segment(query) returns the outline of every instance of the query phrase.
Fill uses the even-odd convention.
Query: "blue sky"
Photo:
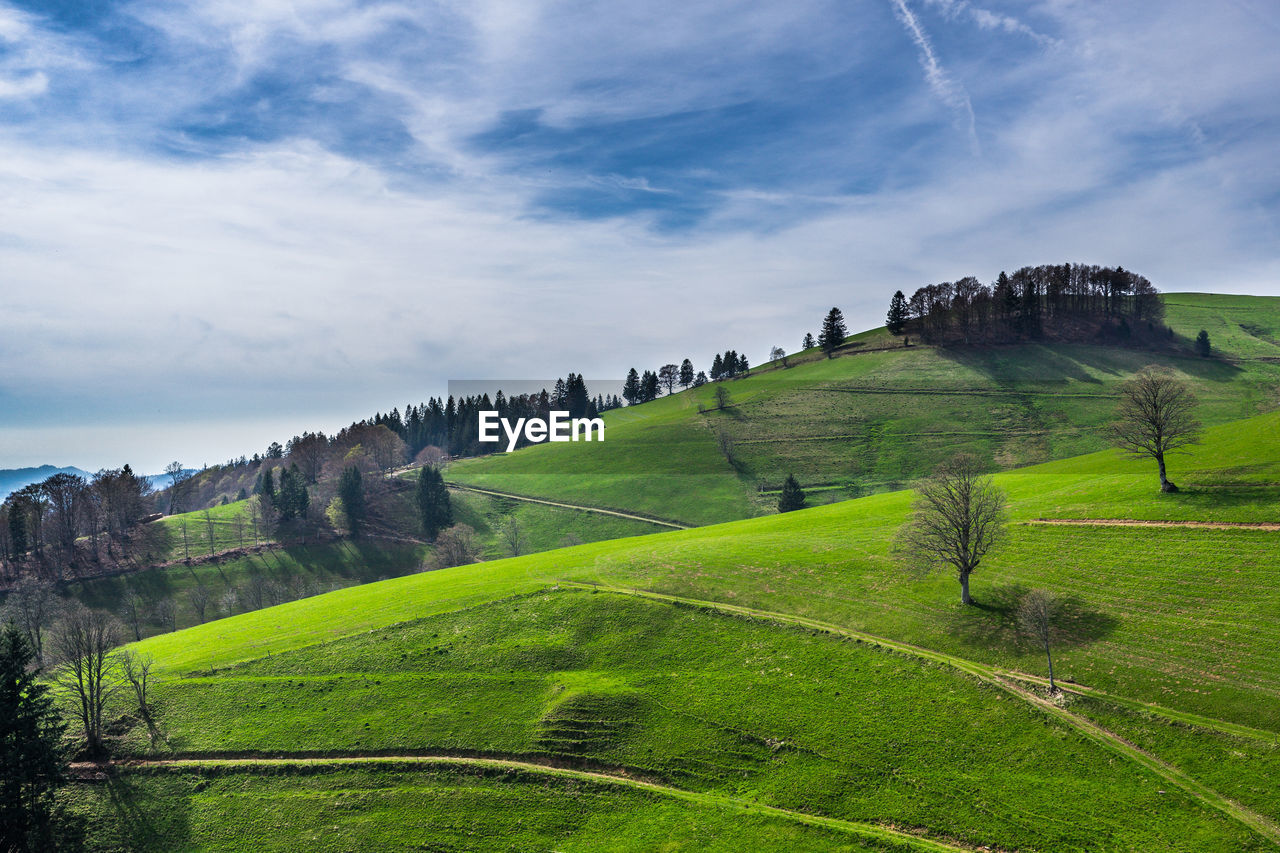
[[[892,290],[1063,259],[1133,267],[1164,289],[1279,293],[1280,104],[1280,10],[1260,0],[1215,3],[970,2],[963,0],[616,2],[357,2],[350,0],[0,2],[0,437],[0,468],[42,463],[160,468],[169,459],[213,463],[309,428],[331,429],[367,413],[442,393],[449,378],[557,376],[572,370],[603,377],[734,347],[759,362],[773,344],[793,349],[833,303],[859,328],[878,324]]]

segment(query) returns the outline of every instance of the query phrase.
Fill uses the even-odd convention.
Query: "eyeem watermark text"
[[[518,418],[513,424],[510,419],[501,417],[497,411],[478,411],[478,441],[486,443],[500,442],[504,432],[507,440],[506,452],[513,452],[522,435],[530,443],[578,441],[604,441],[605,425],[601,418],[571,418],[569,411],[551,411],[549,420],[538,417]]]

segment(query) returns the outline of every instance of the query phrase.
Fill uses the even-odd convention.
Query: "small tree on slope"
[[[783,486],[778,503],[778,512],[783,513],[804,508],[806,498],[798,482],[792,474],[788,474]]]
[[[1006,517],[1004,494],[989,478],[982,476],[976,458],[962,453],[939,467],[933,476],[918,486],[912,516],[899,532],[897,548],[915,563],[928,567],[949,565],[954,568],[961,586],[961,601],[965,606],[974,603],[969,591],[969,579],[987,552],[1003,536]]]
[[[1112,437],[1123,451],[1136,458],[1151,457],[1157,462],[1162,492],[1177,492],[1177,487],[1167,477],[1165,457],[1168,453],[1198,442],[1201,425],[1192,415],[1197,401],[1186,384],[1165,368],[1149,366],[1121,387],[1121,399],[1116,411],[1117,419],[1111,428]]]

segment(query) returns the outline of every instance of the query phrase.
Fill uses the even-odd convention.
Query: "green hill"
[[[892,826],[946,850],[955,844],[1026,850],[1262,850],[1280,844],[1280,801],[1271,780],[1280,768],[1280,670],[1274,562],[1278,532],[1270,529],[1042,524],[1038,519],[1196,519],[1202,522],[1276,522],[1280,471],[1280,413],[1211,428],[1202,445],[1172,463],[1180,494],[1160,494],[1152,467],[1109,451],[997,475],[1012,500],[1011,537],[973,577],[977,607],[960,607],[954,578],[906,574],[892,559],[891,544],[911,496],[892,492],[785,515],[587,545],[364,585],[154,638],[138,647],[158,658],[156,742],[138,725],[125,736],[125,750],[162,759],[190,756],[213,764],[168,763],[125,775],[139,815],[160,822],[173,810],[192,846],[249,845],[267,820],[236,808],[248,796],[281,832],[316,832],[339,824],[350,848],[389,838],[415,839],[412,822],[420,818],[443,849],[502,849],[485,828],[503,825],[529,803],[528,838],[566,850],[602,844],[601,825],[647,850],[646,839],[695,850],[709,837],[756,845],[862,849],[924,842],[867,833]],[[451,776],[436,766],[370,766],[371,756],[428,762],[480,758],[571,769],[655,785],[641,807],[635,791],[595,787],[573,821],[558,823],[563,795],[589,780],[558,780],[532,801],[527,775]],[[1068,600],[1055,657],[1060,680],[1076,687],[1055,704],[1041,700],[1042,655],[1014,629],[1013,603],[1029,587],[1051,588]],[[84,789],[77,807],[117,816],[108,789]],[[762,808],[750,830],[729,835],[725,810]],[[233,755],[279,756],[282,766],[227,765]],[[670,798],[695,797],[698,808],[674,819]],[[356,765],[308,767],[317,755],[343,756]],[[400,814],[391,806],[418,796],[425,806]],[[322,818],[316,802],[342,808],[342,819]]]
[[[969,451],[1003,470],[1100,450],[1108,445],[1101,428],[1111,419],[1119,384],[1150,363],[1168,365],[1189,383],[1201,401],[1199,416],[1208,424],[1223,423],[1280,407],[1280,298],[1171,293],[1164,299],[1175,338],[1164,351],[1081,344],[1033,344],[985,347],[904,346],[881,329],[853,337],[836,359],[812,351],[789,358],[789,368],[773,364],[756,368],[748,375],[606,414],[607,438],[603,443],[546,444],[453,464],[447,474],[452,481],[518,494],[628,511],[689,524],[713,523],[771,513],[782,479],[794,472],[816,503],[901,488],[959,450]],[[1196,357],[1189,344],[1201,327],[1209,331],[1216,350],[1212,358]],[[726,406],[718,408],[714,393],[722,386],[730,396]]]

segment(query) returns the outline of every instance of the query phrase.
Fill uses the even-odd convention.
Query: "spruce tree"
[[[816,344],[814,337],[811,333],[806,333],[803,339],[802,346],[802,350],[808,350],[814,348]]]
[[[833,357],[834,353],[844,342],[847,332],[842,313],[837,307],[833,307],[828,313],[824,319],[818,339],[818,344],[829,358]]]
[[[353,538],[358,537],[365,517],[365,498],[361,475],[359,469],[353,465],[346,468],[340,477],[337,491],[342,503],[350,534]]]
[[[804,508],[806,498],[798,482],[791,473],[784,483],[778,503],[778,512],[783,513]]]
[[[452,509],[448,491],[440,471],[433,466],[425,466],[420,472],[416,493],[416,502],[423,531],[429,541],[434,541],[441,530],[450,527],[453,523]]]
[[[634,366],[629,371],[623,386],[622,395],[628,405],[634,405],[639,401],[640,393],[640,378]]]
[[[1202,357],[1208,357],[1211,353],[1211,344],[1209,335],[1207,330],[1202,329],[1199,332],[1195,341],[1195,347],[1198,354]]]
[[[680,366],[679,375],[679,382],[682,387],[687,388],[694,382],[695,376],[693,365],[690,359],[685,358]]]
[[[724,372],[724,368],[722,356],[718,353],[714,357],[710,372],[710,379],[714,381],[720,379]]]
[[[740,374],[746,374],[749,370],[749,362],[744,353],[738,357],[737,366],[737,372]]]
[[[886,327],[891,334],[896,335],[900,334],[903,330],[909,317],[907,302],[902,290],[897,290],[893,296],[888,311],[886,321]]]
[[[8,623],[0,634],[0,803],[0,849],[18,851],[59,850],[54,793],[65,780],[67,761],[62,745],[62,736],[65,726],[47,686],[36,679],[39,671],[32,667],[34,656],[26,637],[13,623]]]

